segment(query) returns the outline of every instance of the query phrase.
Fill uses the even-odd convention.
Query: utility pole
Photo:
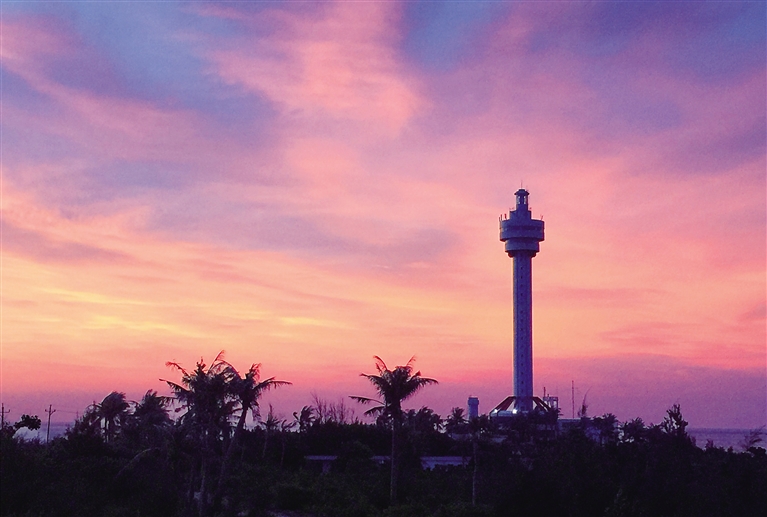
[[[5,415],[10,413],[11,411],[10,409],[6,411],[3,402],[1,410],[0,408],[0,410],[2,413],[0,417],[0,428],[4,428],[5,426]]]
[[[49,409],[45,410],[48,415],[47,429],[46,442],[47,443],[49,442],[50,430],[51,415],[57,411],[53,409],[51,404],[49,404]]]

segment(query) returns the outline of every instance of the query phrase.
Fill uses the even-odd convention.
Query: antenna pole
[[[575,392],[574,385],[574,380],[572,380],[571,392],[572,402],[572,419],[576,418],[575,417],[574,392]]]

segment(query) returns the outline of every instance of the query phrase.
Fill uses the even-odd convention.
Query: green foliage
[[[467,432],[467,425],[468,421],[465,417],[464,413],[465,413],[464,409],[460,407],[454,407],[451,411],[450,415],[446,418],[444,424],[446,432],[450,434]]]
[[[686,432],[686,424],[678,405],[670,408],[662,424],[648,427],[638,418],[621,424],[610,414],[583,420],[579,426],[550,436],[544,414],[516,418],[501,429],[486,416],[462,423],[459,411],[452,414],[454,424],[466,430],[453,436],[443,431],[443,420],[428,407],[401,413],[400,504],[390,503],[390,465],[377,463],[372,457],[388,455],[393,427],[340,421],[336,418],[313,418],[314,410],[303,411],[288,422],[270,410],[272,416],[251,430],[243,429],[237,449],[230,456],[230,474],[223,477],[225,451],[232,451],[231,422],[243,413],[229,415],[226,428],[210,427],[213,438],[191,434],[207,429],[188,415],[173,423],[167,415],[167,400],[150,391],[131,410],[121,404],[120,392],[113,392],[100,404],[90,407],[66,434],[48,444],[23,441],[6,432],[0,435],[0,516],[36,517],[101,516],[187,517],[204,514],[217,516],[285,514],[307,517],[470,517],[539,516],[670,517],[759,516],[767,514],[767,454],[754,435],[744,452],[694,446]],[[422,470],[419,456],[432,454],[464,456],[469,464]],[[195,492],[202,493],[203,476],[222,478],[219,501],[211,488],[208,506],[196,504]],[[332,455],[337,457],[328,473],[304,460],[306,455]],[[191,374],[224,375],[227,365],[212,370],[203,365]],[[228,396],[236,413],[242,404],[232,393],[209,407],[220,409]],[[195,389],[218,388],[214,381],[194,378]],[[210,446],[205,456],[199,449],[207,439]],[[105,410],[110,404],[117,409],[109,417]],[[34,417],[20,420],[35,425]]]
[[[158,396],[156,391],[149,390],[135,406],[132,414],[127,417],[122,430],[123,435],[135,446],[142,447],[160,447],[170,440],[170,430],[172,423],[168,413],[168,407],[171,401],[169,397]]]
[[[23,414],[19,420],[12,425],[4,423],[2,429],[0,429],[0,435],[6,438],[10,438],[14,436],[18,430],[25,427],[31,430],[36,430],[41,428],[41,420],[36,416],[31,416],[27,414]]]
[[[671,408],[667,410],[667,414],[660,426],[661,430],[666,434],[671,437],[678,440],[682,440],[689,439],[685,429],[688,425],[688,422],[683,418],[679,404],[674,404]]]
[[[114,440],[128,416],[130,406],[124,393],[113,391],[103,399],[103,401],[95,407],[94,415],[103,423],[103,434],[105,441],[110,442]]]
[[[14,429],[18,430],[25,427],[31,430],[35,430],[40,429],[41,425],[41,419],[37,415],[31,416],[27,414],[23,414],[20,419],[14,425]]]

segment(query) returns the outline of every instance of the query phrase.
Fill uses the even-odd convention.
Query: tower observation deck
[[[533,220],[528,204],[529,192],[520,188],[516,193],[516,209],[510,212],[507,219],[504,215],[500,219],[500,240],[505,243],[505,251],[513,261],[513,327],[514,331],[513,388],[516,410],[523,412],[531,412],[533,407],[533,370],[532,347],[532,259],[540,250],[540,242],[544,240],[544,224],[542,220]]]

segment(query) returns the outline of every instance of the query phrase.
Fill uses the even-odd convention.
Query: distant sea
[[[727,449],[731,446],[735,452],[740,452],[743,450],[742,444],[746,436],[750,435],[753,429],[728,429],[706,428],[691,428],[687,430],[689,435],[694,438],[697,446],[704,449],[709,439],[712,441],[715,447]],[[767,433],[761,433],[762,441],[756,444],[757,447],[767,448]]]
[[[701,448],[705,447],[708,440],[712,441],[715,447],[726,449],[730,447],[737,452],[742,451],[742,443],[745,437],[751,433],[752,429],[730,429],[708,428],[690,428],[688,431],[689,435],[694,438],[697,446]],[[47,426],[45,421],[40,430],[32,431],[25,429],[20,430],[18,435],[28,440],[32,440],[37,438],[44,442],[46,438]],[[51,422],[50,437],[52,439],[59,436],[63,436],[68,427],[72,427],[73,423],[61,422]],[[767,433],[762,433],[762,441],[757,444],[758,447],[767,448]]]

